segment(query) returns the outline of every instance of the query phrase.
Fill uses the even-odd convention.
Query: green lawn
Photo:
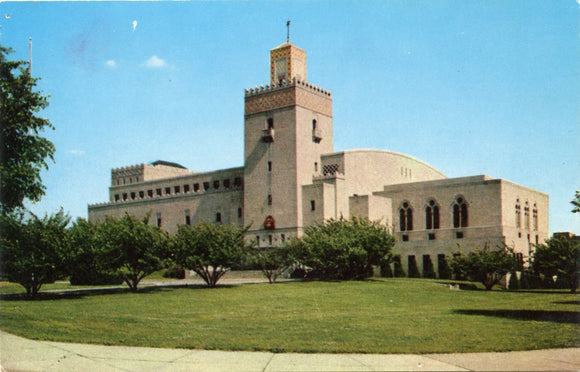
[[[453,291],[436,281],[416,279],[382,279],[362,282],[291,282],[274,284],[254,284],[208,289],[202,287],[186,288],[159,288],[138,293],[121,293],[29,301],[23,300],[0,300],[0,329],[32,339],[117,345],[236,350],[264,350],[286,352],[320,352],[411,353],[498,351],[580,346],[580,296],[563,292]]]

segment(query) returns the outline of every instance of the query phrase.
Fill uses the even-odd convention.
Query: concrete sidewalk
[[[498,353],[442,354],[413,355],[341,354],[276,354],[268,352],[234,352],[176,349],[166,349],[76,344],[40,341],[33,341],[6,333],[0,331],[0,362],[4,371],[254,371],[258,372],[291,371],[463,371],[467,370],[490,371],[580,371],[580,348]]]

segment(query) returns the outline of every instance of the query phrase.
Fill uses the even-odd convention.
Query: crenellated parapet
[[[307,82],[295,78],[291,80],[283,80],[276,84],[266,85],[245,90],[245,115],[249,115],[280,108],[292,106],[301,106],[330,117],[332,117],[332,93]]]
[[[267,93],[286,88],[295,86],[299,86],[312,92],[329,97],[333,96],[331,92],[317,86],[308,82],[299,80],[295,78],[291,80],[283,79],[280,83],[274,84],[268,84],[248,89],[245,90],[245,97],[250,97],[262,94]]]
[[[111,172],[111,186],[120,186],[127,185],[160,179],[167,178],[177,177],[186,175],[190,175],[196,173],[178,164],[162,161],[157,161],[150,164],[144,163],[116,168],[113,168]]]

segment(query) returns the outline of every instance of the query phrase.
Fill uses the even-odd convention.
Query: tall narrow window
[[[516,199],[515,212],[515,223],[517,228],[521,228],[521,209],[520,200],[518,199]]]
[[[530,228],[530,210],[529,205],[527,200],[525,203],[524,211],[524,215],[525,221],[524,220],[525,228],[528,229]]]
[[[272,170],[272,162],[270,161],[268,161],[268,165],[267,169],[268,167],[268,172],[271,172]]]
[[[311,200],[310,202],[311,206],[311,211],[315,211],[316,209],[316,204],[315,200]]]
[[[270,235],[268,236],[269,240],[269,245],[271,246],[273,243],[273,239],[272,235]]]
[[[268,205],[270,205],[271,207],[272,203],[272,196],[270,193],[268,196]]]
[[[408,202],[404,202],[402,206],[399,210],[400,231],[409,231],[413,230],[413,212],[411,207],[409,203]]]
[[[157,223],[157,227],[161,227],[162,225],[162,221],[161,212],[157,212],[156,215]]]
[[[267,129],[274,129],[274,122],[273,118],[268,118],[267,121]]]
[[[238,214],[238,218],[242,218],[243,214],[243,211],[241,207],[236,211],[238,211],[237,216]]]
[[[534,202],[532,213],[532,216],[533,230],[536,231],[538,230],[538,213],[537,206]]]
[[[185,224],[187,225],[191,225],[191,221],[190,210],[186,210],[185,213]]]
[[[221,223],[222,221],[222,216],[220,212],[217,212],[216,215],[216,221],[217,223]]]
[[[430,199],[425,209],[426,219],[426,229],[439,229],[440,225],[439,222],[439,207],[435,201]]]
[[[313,131],[317,130],[317,121],[318,120],[314,119],[312,121],[312,129]]]
[[[455,228],[464,227],[468,227],[468,210],[466,201],[461,197],[457,197],[453,205],[453,223]]]

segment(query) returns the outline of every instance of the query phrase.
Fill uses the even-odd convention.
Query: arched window
[[[460,196],[455,199],[453,206],[453,223],[455,228],[464,227],[468,227],[468,209],[467,204],[463,197]]]
[[[521,207],[520,200],[518,199],[516,199],[515,209],[516,227],[521,228]]]
[[[400,229],[400,231],[409,231],[413,230],[413,212],[408,202],[404,202],[401,207],[399,211]]]
[[[435,201],[436,200],[430,199],[425,209],[426,221],[426,229],[440,229],[440,218],[439,207]]]

